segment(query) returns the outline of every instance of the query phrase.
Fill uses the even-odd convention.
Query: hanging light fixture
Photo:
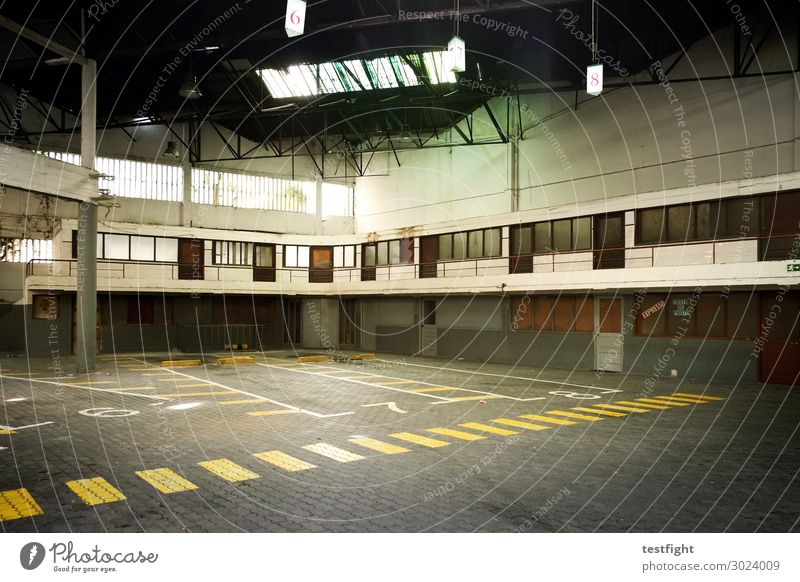
[[[460,25],[460,0],[455,0],[454,13],[455,22],[454,35],[448,44],[448,70],[455,72],[464,72],[466,68],[465,49],[465,41],[459,37]]]
[[[603,75],[604,71],[603,66],[599,61],[598,52],[598,12],[596,0],[592,0],[591,8],[592,10],[592,42],[591,46],[592,54],[592,64],[587,67],[586,82],[586,90],[589,95],[596,96],[601,95],[603,88]]]
[[[175,142],[169,141],[165,150],[163,154],[164,157],[169,157],[176,158],[180,157],[180,153],[177,148]]]
[[[179,89],[178,94],[185,99],[194,100],[198,99],[202,97],[202,93],[198,85],[195,77],[191,75],[187,75],[186,79]]]

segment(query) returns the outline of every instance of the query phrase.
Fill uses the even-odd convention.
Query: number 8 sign
[[[302,0],[287,0],[287,7],[285,23],[285,29],[288,37],[292,37],[304,34],[306,2]]]
[[[586,90],[589,95],[597,96],[603,91],[603,67],[602,63],[597,65],[591,65],[587,67],[587,81]]]

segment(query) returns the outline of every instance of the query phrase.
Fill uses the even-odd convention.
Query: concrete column
[[[188,158],[188,151],[183,160],[182,166],[183,176],[183,187],[181,213],[181,226],[186,226],[191,224],[192,218],[192,200],[191,196],[192,188],[192,168]]]
[[[91,202],[81,202],[79,206],[78,214],[77,277],[77,297],[76,348],[78,373],[85,373],[95,370],[96,350],[97,272],[96,268],[97,250],[97,205]],[[93,170],[95,163],[96,137],[96,62],[88,59],[82,66],[81,150],[81,160],[82,166]]]
[[[320,175],[316,175],[315,180],[315,194],[316,200],[315,223],[315,234],[319,235],[323,234],[322,213],[322,178]]]

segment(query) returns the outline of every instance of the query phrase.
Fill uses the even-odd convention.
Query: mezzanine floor
[[[800,527],[800,437],[797,433],[800,394],[787,387],[751,385],[729,386],[675,379],[662,380],[649,394],[642,391],[645,377],[377,355],[375,360],[300,363],[292,352],[251,353],[254,363],[218,366],[215,355],[205,354],[205,366],[160,368],[164,353],[102,356],[96,374],[57,377],[46,359],[3,358],[0,362],[0,401],[0,526],[7,532],[346,531],[797,531]]]

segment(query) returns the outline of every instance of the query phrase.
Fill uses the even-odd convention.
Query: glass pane
[[[532,250],[532,228],[528,225],[523,227],[514,227],[514,233],[512,237],[512,243],[514,246],[512,249],[512,255],[523,255],[530,254]]]
[[[759,215],[759,206],[753,198],[739,198],[724,201],[723,203],[725,210],[725,238],[734,238],[756,236],[758,235]]]
[[[683,205],[681,206],[675,206],[667,208],[668,232],[668,240],[672,242],[681,242],[694,240],[696,238],[694,220],[692,213],[692,205]]]
[[[375,245],[368,245],[363,247],[363,266],[370,267],[374,267],[376,264],[376,249]]]
[[[333,261],[334,267],[341,267],[345,266],[344,263],[344,247],[338,246],[333,248]]]
[[[639,335],[654,335],[656,336],[665,335],[665,314],[668,306],[665,298],[661,296],[644,296],[637,314],[637,331]]]
[[[125,235],[105,234],[105,258],[112,259],[129,259],[129,236]]]
[[[692,305],[690,295],[670,295],[667,318],[667,329],[668,333],[674,334],[680,330],[686,329],[686,335],[691,336],[698,335],[695,329],[696,323],[696,305]]]
[[[177,262],[178,258],[178,243],[177,239],[171,238],[157,238],[155,242],[156,255],[155,258],[156,261],[171,262]]]
[[[494,229],[488,229],[484,231],[484,255],[492,257],[501,255],[501,229],[496,228]]]
[[[553,233],[553,247],[555,251],[566,251],[571,250],[571,230],[572,220],[570,219],[555,221],[552,223]]]
[[[131,247],[130,250],[132,260],[147,261],[152,261],[154,258],[155,248],[154,239],[150,237],[132,236],[130,238]]]
[[[389,242],[389,264],[400,264],[400,240],[393,240]]]
[[[556,299],[553,311],[553,331],[568,332],[572,330],[574,315],[573,311],[574,307],[574,298],[562,296]]]
[[[413,264],[414,260],[414,238],[404,238],[400,240],[400,262],[403,264]]]
[[[448,234],[439,236],[439,259],[444,260],[449,260],[453,258],[452,241],[452,235]]]
[[[664,208],[653,208],[638,211],[638,226],[639,238],[638,242],[644,244],[659,244],[662,239],[662,233],[664,225]]]
[[[453,259],[462,259],[466,258],[466,253],[467,237],[466,233],[454,233],[453,236]]]
[[[286,267],[297,267],[297,246],[292,245],[284,246],[284,263]]]
[[[552,331],[552,319],[553,299],[548,296],[536,296],[534,299],[534,330],[541,331]]]
[[[255,267],[274,267],[273,249],[271,246],[267,246],[257,245],[255,252]]]
[[[573,220],[573,250],[582,250],[591,248],[591,217],[585,217],[583,218],[577,218]]]
[[[718,202],[702,202],[694,205],[696,218],[697,240],[712,240],[716,237],[717,227],[717,223],[719,219],[719,206]]]
[[[316,248],[311,251],[312,265],[312,269],[330,269],[332,265],[331,262],[332,257],[330,248]]]
[[[388,264],[388,243],[386,241],[377,243],[377,265],[384,265]]]
[[[309,267],[309,246],[297,246],[297,259],[298,267]]]
[[[551,248],[550,231],[550,222],[544,222],[533,225],[534,231],[534,252],[541,253],[547,253],[552,252]]]
[[[469,247],[468,250],[470,259],[471,258],[483,257],[483,230],[479,231],[473,231],[468,233],[468,243]]]

